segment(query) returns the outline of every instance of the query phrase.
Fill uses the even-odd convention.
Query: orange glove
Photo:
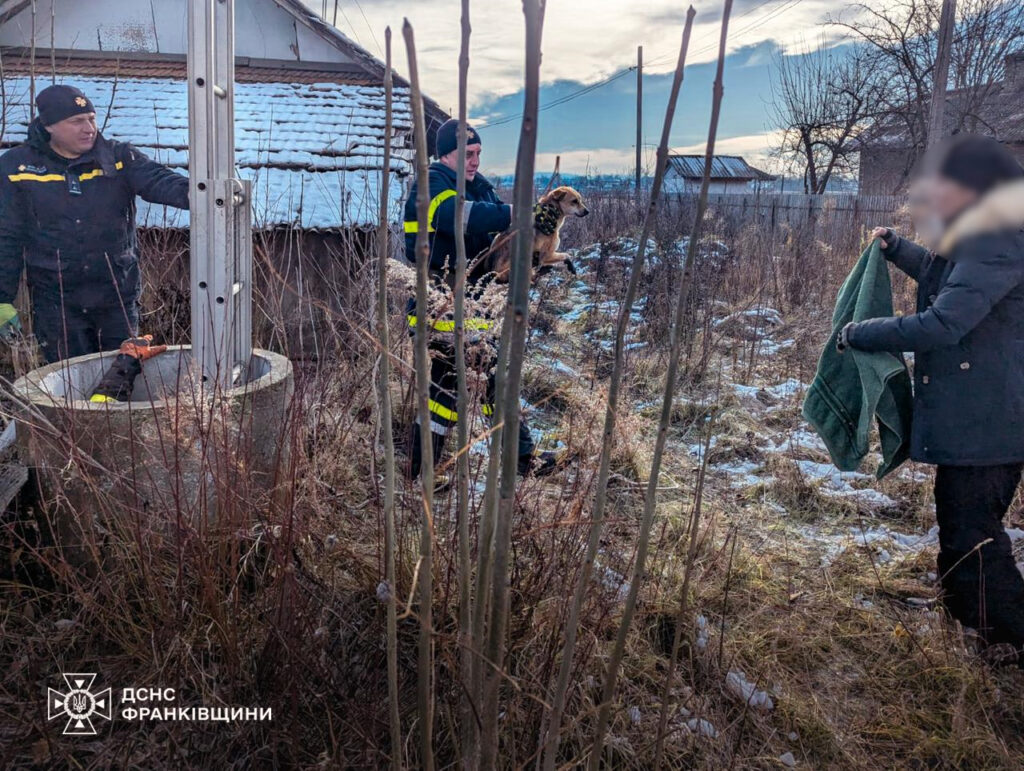
[[[152,345],[153,335],[148,334],[143,336],[129,339],[122,342],[119,348],[119,353],[124,354],[136,359],[141,363],[162,353],[167,350],[168,345]]]

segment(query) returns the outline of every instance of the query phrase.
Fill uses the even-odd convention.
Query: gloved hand
[[[882,249],[888,249],[893,239],[894,233],[890,227],[874,227],[871,233],[871,239],[879,239]]]
[[[16,308],[11,303],[2,303],[0,306],[0,339],[7,343],[12,343],[21,337],[22,333],[22,325]]]
[[[141,363],[162,353],[167,350],[168,345],[152,345],[153,335],[149,334],[143,336],[129,339],[122,342],[119,348],[119,353],[124,354],[136,359]]]
[[[837,335],[836,343],[836,347],[839,352],[842,353],[850,347],[849,339],[850,331],[857,324],[854,322],[850,322],[844,325]]]
[[[130,399],[137,376],[141,373],[143,362],[168,350],[166,345],[151,346],[152,334],[139,337],[131,338],[122,342],[113,363],[102,378],[90,398],[90,402],[97,403],[124,402]]]

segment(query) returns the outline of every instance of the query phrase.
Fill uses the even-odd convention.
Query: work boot
[[[563,450],[558,452],[549,450],[542,451],[534,450],[533,452],[520,456],[518,462],[518,473],[523,476],[545,477],[560,469],[564,465],[566,454]]]
[[[411,457],[410,478],[416,480],[420,478],[422,467],[421,434],[419,423],[414,423],[411,438]],[[444,451],[446,435],[431,432],[434,467],[436,470],[440,465]],[[439,475],[435,481],[440,481]]]

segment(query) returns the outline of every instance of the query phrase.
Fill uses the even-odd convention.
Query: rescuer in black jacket
[[[0,336],[9,337],[21,328],[13,304],[24,267],[32,304],[34,333],[48,362],[116,347],[123,340],[137,335],[139,293],[141,289],[135,227],[135,197],[184,209],[188,206],[188,179],[155,162],[129,144],[105,139],[96,128],[94,106],[79,89],[55,84],[37,94],[38,117],[29,125],[27,142],[0,155]]]
[[[433,280],[443,282],[446,274],[454,274],[456,253],[454,229],[457,175],[457,120],[449,120],[438,129],[436,144],[438,160],[429,167],[429,189],[428,228],[430,247],[430,269]],[[457,380],[453,342],[454,322],[452,318],[417,320],[414,301],[410,301],[408,319],[410,331],[414,331],[419,323],[426,323],[431,331],[431,377],[429,403],[433,453],[435,465],[441,460],[447,435],[457,421],[456,402]],[[512,207],[502,202],[489,181],[477,172],[480,164],[481,141],[477,130],[468,127],[466,154],[466,197],[464,212],[466,254],[469,261],[489,247],[496,236],[511,227]],[[519,424],[519,473],[545,474],[556,469],[563,458],[550,451],[538,451],[526,421],[521,417]],[[419,179],[413,183],[405,206],[404,223],[407,258],[415,264],[415,244],[419,227],[416,206]],[[421,464],[420,427],[418,423],[413,426],[411,476],[419,477]],[[493,333],[491,319],[467,318],[464,325],[468,333],[485,335]],[[494,414],[494,372],[488,378],[487,393],[483,396],[482,413],[488,417]],[[439,475],[439,487],[446,486],[447,478]]]

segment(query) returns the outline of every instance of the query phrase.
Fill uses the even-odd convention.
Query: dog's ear
[[[547,199],[551,201],[558,202],[562,201],[566,195],[566,190],[564,187],[560,187],[553,190],[548,194]]]

